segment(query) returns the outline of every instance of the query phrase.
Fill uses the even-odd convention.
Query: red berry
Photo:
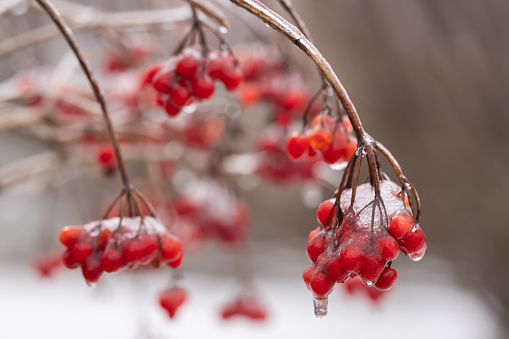
[[[322,129],[314,129],[308,138],[310,146],[314,149],[317,150],[324,150],[331,145],[332,141],[332,137],[329,131]]]
[[[311,279],[310,280],[310,286],[311,290],[316,297],[324,297],[328,295],[332,290],[334,285],[327,277],[324,273],[319,271],[312,275]]]
[[[399,251],[399,245],[397,241],[392,237],[391,236],[387,236],[381,238],[377,240],[375,244],[375,248],[380,254],[383,260],[387,262],[388,261],[393,260],[398,257]]]
[[[342,155],[342,159],[345,161],[349,161],[354,154],[356,150],[357,146],[357,144],[356,140],[351,140],[341,149]]]
[[[65,251],[67,252],[64,252],[62,259],[65,266],[69,269],[74,269],[78,267],[79,267],[79,263],[75,260],[71,252],[69,251]]]
[[[307,249],[307,254],[309,259],[313,262],[315,262],[319,255],[323,253],[326,247],[327,243],[325,239],[321,236],[316,236],[308,242]]]
[[[341,262],[339,256],[338,257],[337,255],[330,258],[325,267],[325,273],[332,282],[342,282],[347,278],[350,273],[345,272],[342,268]]]
[[[294,160],[300,158],[306,151],[308,147],[308,141],[306,136],[297,134],[289,137],[286,143],[286,149],[290,159]]]
[[[333,199],[332,199],[322,202],[318,207],[316,215],[318,221],[322,226],[326,227],[331,225],[333,220],[335,216],[336,209],[334,207],[334,203]]]
[[[341,267],[345,272],[350,273],[358,273],[362,269],[365,260],[364,253],[359,247],[353,246],[345,246],[340,253],[340,259]]]
[[[125,266],[124,260],[120,251],[116,249],[109,249],[105,251],[104,252],[101,258],[101,265],[104,271],[109,273],[114,272],[119,270],[123,267]]]
[[[397,272],[395,269],[386,267],[381,274],[378,279],[374,286],[375,286],[375,288],[379,290],[384,291],[388,290],[394,286],[397,280]]]
[[[175,72],[180,76],[185,79],[190,79],[194,78],[196,73],[197,73],[198,69],[199,60],[193,55],[191,54],[184,54],[186,55],[182,55],[180,59],[177,63]]]
[[[161,292],[159,296],[159,303],[167,312],[170,318],[172,318],[175,316],[176,312],[185,301],[187,298],[187,294],[185,290],[181,288],[175,287],[174,288],[168,289]]]
[[[94,283],[98,281],[103,272],[99,258],[96,256],[89,256],[82,266],[82,273],[87,283]]]
[[[243,85],[241,90],[238,95],[238,99],[241,104],[247,106],[255,103],[259,101],[262,95],[261,91],[258,85],[249,83],[244,85]]]
[[[172,261],[167,261],[167,265],[172,268],[174,269],[179,268],[182,262],[183,256],[182,252],[181,250],[178,257]]]
[[[108,243],[108,242],[113,236],[110,230],[103,230],[99,235],[99,248],[102,252],[105,249]]]
[[[315,269],[315,267],[313,266],[309,266],[311,267],[306,268],[303,273],[303,279],[308,289],[310,290],[310,281],[312,276],[313,276]]]
[[[306,105],[307,97],[306,93],[301,90],[292,89],[286,92],[281,101],[281,105],[285,110],[290,111],[294,110],[301,111],[305,109]]]
[[[414,226],[414,221],[412,217],[406,213],[400,214],[393,219],[390,223],[388,228],[388,232],[395,238],[399,240],[407,236],[412,230]]]
[[[204,75],[203,77],[194,78],[191,83],[192,93],[192,95],[199,99],[209,99],[214,93],[214,85],[213,81],[208,75]]]
[[[165,111],[168,116],[170,117],[174,117],[178,115],[181,111],[182,108],[180,107],[175,106],[169,99],[164,106]]]
[[[78,227],[70,226],[68,226],[63,228],[61,232],[60,231],[59,239],[62,244],[69,249],[72,249],[79,239],[81,238],[82,234],[82,229]]]
[[[162,62],[151,67],[146,73],[144,77],[142,82],[142,86],[144,86],[147,84],[152,84],[154,80],[155,75],[160,71],[163,66]]]
[[[318,227],[309,233],[307,241],[309,242],[312,238],[314,238],[317,234],[321,232],[321,229],[322,228]]]
[[[364,265],[359,273],[359,275],[364,281],[375,282],[378,278],[384,269],[385,262],[377,255],[367,255],[365,259]]]
[[[344,149],[337,149],[332,143],[329,147],[324,150],[321,151],[322,157],[325,162],[329,164],[334,164],[340,160],[344,153]]]
[[[140,258],[139,260],[140,262],[145,264],[150,262],[157,256],[159,248],[159,244],[157,239],[153,236],[144,236],[139,239],[141,243],[141,249],[142,253]]]
[[[71,251],[71,254],[75,261],[82,264],[92,253],[92,249],[90,245],[88,243],[84,242],[80,242],[75,245]]]
[[[123,259],[124,257],[125,262],[129,264],[137,262],[142,258],[143,254],[144,247],[140,241],[136,239],[132,239],[125,244],[122,253]]]
[[[162,238],[161,254],[163,258],[167,261],[173,261],[177,259],[181,256],[182,251],[180,242],[176,239],[168,237]]]
[[[98,160],[100,164],[106,167],[111,167],[115,166],[116,160],[116,156],[114,147],[111,145],[104,145],[99,149],[98,154]]]
[[[223,70],[223,76],[221,80],[225,86],[228,91],[233,91],[237,89],[240,85],[243,79],[243,75],[242,74],[238,68],[235,68],[231,69],[227,69]]]
[[[418,227],[399,241],[401,251],[406,254],[409,254],[419,252],[426,248],[427,244],[426,236],[419,225]]]
[[[180,86],[175,86],[172,90],[170,95],[170,99],[172,102],[176,107],[180,107],[186,105],[187,102],[190,96],[189,92],[186,87]]]
[[[166,71],[163,74],[159,75],[153,79],[153,85],[156,91],[160,92],[165,94],[170,93],[173,81],[173,78],[170,72]]]

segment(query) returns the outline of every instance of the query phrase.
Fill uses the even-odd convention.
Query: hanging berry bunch
[[[213,177],[209,177],[197,181],[192,184],[186,189],[184,193],[174,200],[173,205],[178,217],[189,221],[198,227],[202,239],[211,239],[215,238],[225,243],[234,245],[243,243],[247,236],[250,216],[249,209],[236,195],[230,188],[228,184]]]
[[[211,98],[215,91],[215,82],[221,82],[228,91],[233,91],[237,89],[243,80],[243,76],[236,60],[233,56],[229,47],[222,34],[200,20],[196,9],[192,5],[193,15],[193,25],[171,58],[165,62],[154,65],[146,74],[144,83],[153,87],[157,93],[157,103],[164,108],[168,116],[173,117],[177,116],[185,106]],[[219,38],[221,45],[219,50],[211,50],[207,44],[204,28],[207,28]],[[185,47],[193,42],[196,35],[198,35],[199,46]]]
[[[83,275],[87,283],[96,283],[103,272],[111,273],[125,268],[135,268],[141,265],[149,265],[156,267],[165,264],[172,268],[176,268],[180,266],[182,258],[182,249],[178,238],[169,233],[167,229],[155,216],[149,202],[140,193],[128,190],[123,192],[106,212],[103,219],[91,222],[82,226],[67,226],[60,232],[60,241],[67,249],[63,256],[64,264],[70,269],[81,267]],[[106,219],[111,209],[118,201],[120,205],[120,213],[118,217]],[[150,216],[143,215],[144,208],[152,211]]]

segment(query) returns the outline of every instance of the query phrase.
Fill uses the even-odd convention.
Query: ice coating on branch
[[[313,298],[314,311],[316,318],[321,319],[327,315],[328,309],[328,297],[324,297],[326,298]]]

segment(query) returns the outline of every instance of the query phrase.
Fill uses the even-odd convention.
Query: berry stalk
[[[103,93],[96,80],[92,68],[81,51],[78,44],[74,38],[74,34],[70,28],[66,23],[58,10],[50,0],[35,0],[51,18],[66,40],[76,56],[92,88],[93,93],[101,108],[104,120],[114,148],[117,160],[117,166],[121,175],[122,181],[125,188],[131,187],[129,181],[123,158],[120,149],[118,139],[109,116]]]

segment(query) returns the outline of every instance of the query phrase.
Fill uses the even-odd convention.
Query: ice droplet
[[[365,280],[367,281],[363,281],[366,286],[370,287],[374,285],[374,282],[373,281],[369,281]]]
[[[313,298],[314,307],[314,311],[316,318],[321,319],[327,315],[328,307],[328,298],[326,297],[324,298]]]

